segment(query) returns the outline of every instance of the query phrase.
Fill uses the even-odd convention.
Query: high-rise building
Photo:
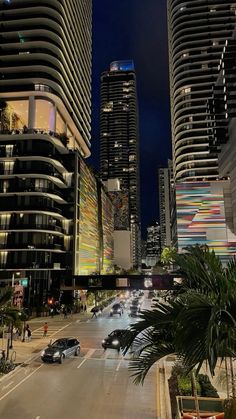
[[[212,92],[212,97],[208,102],[208,109],[210,122],[209,127],[209,132],[211,136],[211,147],[218,152],[219,177],[228,180],[226,184],[228,188],[224,188],[224,200],[227,225],[234,234],[236,234],[236,168],[235,164],[236,158],[236,146],[235,142],[236,128],[236,116],[235,112],[236,104],[236,86],[235,82],[236,66],[236,30],[232,39],[226,41],[224,48],[223,47],[219,68],[219,75]]]
[[[81,158],[90,156],[90,134],[91,36],[92,0],[75,0],[47,1],[19,0],[19,1],[0,1],[1,25],[0,49],[1,63],[0,94],[0,269],[1,281],[23,277],[27,277],[33,298],[40,296],[46,297],[48,290],[64,277],[78,273],[79,196],[80,184]]]
[[[140,204],[139,181],[139,152],[138,107],[136,84],[136,76],[133,61],[116,61],[111,63],[109,71],[104,72],[101,77],[101,99],[100,122],[100,165],[101,177],[104,182],[113,179],[119,179],[120,185],[120,189],[123,195],[127,192],[128,200],[127,210],[128,212],[129,225],[120,226],[119,230],[130,230],[132,235],[133,261],[133,266],[139,266],[141,261],[140,220]]]
[[[218,67],[225,40],[231,38],[236,22],[236,5],[235,1],[219,0],[207,2],[203,0],[168,0],[169,53],[170,69],[170,82],[172,125],[173,160],[175,181],[184,181],[213,180],[218,175],[217,158],[217,153],[209,148],[208,125],[206,114],[206,103],[211,94],[212,85],[218,77]]]
[[[171,182],[172,176],[171,163],[170,161],[168,167],[163,167],[158,169],[159,197],[159,201],[160,223],[160,228],[161,246],[162,250],[165,246],[171,246],[172,243],[171,238]]]
[[[151,225],[147,227],[147,231],[146,250],[146,265],[151,267],[155,266],[158,261],[159,263],[161,250],[160,235],[160,227],[157,221]]]

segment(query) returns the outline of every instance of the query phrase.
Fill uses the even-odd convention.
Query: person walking
[[[31,341],[32,332],[31,331],[29,327],[28,327],[27,331],[28,337],[27,335],[28,341]]]
[[[97,318],[97,314],[99,310],[97,307],[93,307],[91,310],[92,314],[93,312],[92,319],[93,317]]]
[[[48,329],[48,325],[46,321],[43,327],[43,337],[47,337]]]

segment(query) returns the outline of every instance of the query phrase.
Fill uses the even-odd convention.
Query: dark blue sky
[[[109,68],[109,62],[117,60],[133,59],[136,68],[139,106],[140,150],[141,209],[142,229],[144,234],[147,225],[158,218],[159,214],[158,205],[158,187],[157,176],[158,166],[167,164],[167,160],[171,155],[170,123],[169,102],[168,69],[167,31],[166,14],[166,0],[93,0],[93,82],[92,99],[93,103],[92,112],[92,157],[88,160],[94,167],[99,168],[99,104],[100,74]]]

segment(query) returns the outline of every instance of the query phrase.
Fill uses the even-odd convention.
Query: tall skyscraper
[[[92,0],[34,1],[0,1],[1,25],[0,49],[1,63],[0,94],[0,263],[0,279],[4,280],[25,277],[29,279],[29,289],[35,298],[40,295],[46,296],[50,287],[64,276],[77,273],[78,246],[77,241],[79,230],[79,182],[80,158],[90,156],[90,118],[91,36]]]
[[[171,237],[171,185],[172,169],[171,171],[172,166],[170,160],[168,167],[159,168],[158,172],[159,194],[159,201],[160,223],[160,234],[161,246],[162,250],[165,246],[171,246],[172,242]]]
[[[160,260],[161,249],[161,245],[160,238],[161,240],[160,233],[160,227],[157,221],[151,225],[147,227],[147,231],[146,250],[146,265],[151,267],[155,266],[158,261]]]
[[[139,142],[138,119],[138,106],[136,86],[136,76],[133,61],[116,61],[110,64],[110,70],[103,73],[101,77],[101,101],[100,124],[100,163],[101,177],[104,182],[113,179],[119,179],[123,200],[126,192],[128,197],[128,203],[127,207],[128,215],[128,226],[125,221],[124,226],[120,225],[115,229],[126,230],[130,229],[132,233],[133,251],[133,265],[136,266],[140,265],[141,250],[140,231],[140,203],[139,180]]]
[[[170,82],[172,125],[173,158],[175,181],[188,181],[211,180],[216,178],[218,173],[217,160],[217,153],[209,149],[208,122],[206,115],[206,102],[211,95],[212,87],[218,76],[218,67],[225,40],[231,38],[236,21],[236,5],[235,1],[219,0],[207,2],[203,0],[168,0],[169,51],[170,71]]]

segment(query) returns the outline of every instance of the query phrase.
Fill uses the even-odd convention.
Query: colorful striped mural
[[[232,256],[236,255],[236,237],[227,225],[225,215],[224,192],[224,187],[227,181],[216,181],[212,182],[192,182],[176,184],[176,200],[177,222],[178,248],[182,252],[186,246],[197,244],[207,245],[217,253],[223,261],[227,261]]]

